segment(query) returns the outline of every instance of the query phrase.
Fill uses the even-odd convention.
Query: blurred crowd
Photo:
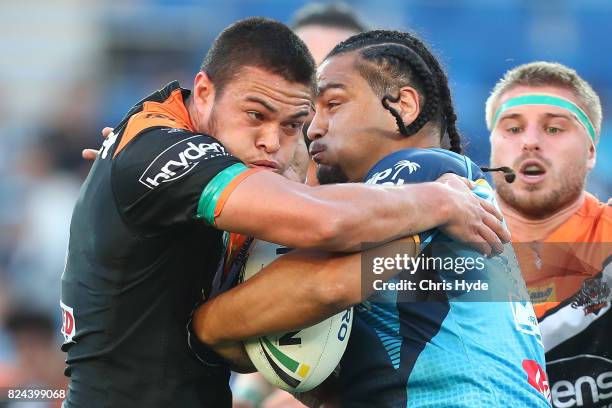
[[[304,5],[304,1],[256,1],[134,0],[119,2],[60,0],[43,4],[33,0],[0,3],[2,62],[0,66],[0,291],[0,387],[18,385],[64,387],[63,355],[59,350],[61,317],[59,311],[60,279],[68,240],[70,215],[80,187],[91,164],[81,158],[81,149],[101,144],[101,127],[115,125],[126,110],[143,96],[177,78],[188,89],[201,60],[216,33],[231,22],[247,16],[262,15],[289,22],[294,12]],[[612,59],[603,57],[612,53],[610,20],[612,5],[608,0],[556,1],[495,0],[379,1],[363,0],[349,4],[373,27],[413,29],[433,45],[448,70],[460,119],[459,124],[468,141],[467,152],[478,164],[487,164],[489,155],[483,107],[488,91],[506,69],[534,59],[555,60],[575,68],[590,82],[602,98],[604,121],[596,169],[590,176],[587,189],[605,202],[612,189],[612,163],[606,159],[612,151],[610,115],[612,104]]]

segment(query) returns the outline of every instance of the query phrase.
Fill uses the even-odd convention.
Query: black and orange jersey
[[[612,343],[609,339],[612,329],[611,297],[612,279],[612,208],[587,193],[583,206],[563,224],[541,242],[514,244],[538,319],[546,352],[547,370],[549,377],[553,407],[609,407],[612,403]]]
[[[212,368],[200,363],[188,348],[186,326],[194,306],[210,295],[222,281],[225,251],[232,248],[228,234],[214,228],[214,220],[234,187],[253,172],[228,153],[223,145],[211,136],[197,133],[192,126],[184,101],[190,93],[174,82],[135,105],[107,139],[82,188],[72,216],[67,262],[62,278],[63,350],[67,352],[66,374],[71,378],[64,407],[219,407],[230,406],[231,396],[228,386],[229,371],[222,368]]]

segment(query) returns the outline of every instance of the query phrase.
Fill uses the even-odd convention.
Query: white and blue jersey
[[[511,245],[507,244],[503,254],[487,259],[468,246],[451,240],[439,230],[435,229],[415,236],[425,256],[436,258],[479,258],[485,267],[463,273],[434,266],[422,274],[439,282],[452,282],[460,280],[489,282],[491,290],[485,294],[472,295],[451,286],[435,291],[424,291],[414,294],[410,301],[401,300],[397,291],[388,291],[357,306],[351,338],[341,363],[340,378],[342,407],[436,407],[549,407],[549,391],[545,370],[544,349],[536,319]],[[442,149],[406,149],[388,155],[370,170],[364,182],[372,184],[398,184],[434,181],[444,173],[453,173],[477,182],[473,193],[495,204],[493,192],[480,169],[467,157]],[[393,279],[400,281],[405,271]]]

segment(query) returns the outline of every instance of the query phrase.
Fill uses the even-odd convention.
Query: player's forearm
[[[194,314],[194,327],[199,338],[204,342],[214,346],[229,341],[234,341],[272,333],[300,329],[318,322],[366,299],[374,290],[373,280],[385,281],[397,274],[400,270],[390,269],[378,276],[371,273],[362,274],[361,261],[365,255],[372,259],[374,256],[393,257],[401,252],[414,257],[418,252],[417,244],[410,238],[392,242],[380,248],[369,250],[363,253],[336,255],[312,251],[294,251],[277,259],[252,278],[201,306]]]
[[[215,220],[217,228],[246,235],[296,248],[313,248],[329,251],[350,252],[358,249],[361,242],[387,242],[400,237],[412,235],[446,223],[449,219],[450,210],[449,187],[439,183],[428,183],[408,185],[399,187],[370,185],[355,183],[315,187],[310,187],[287,181],[277,175],[261,172],[245,179],[228,198],[223,209]]]
[[[278,259],[248,281],[200,306],[194,315],[194,328],[199,339],[209,345],[216,346],[232,341],[241,340],[261,335],[299,329],[316,323],[361,301],[360,272],[360,254],[353,254],[337,257],[305,251],[302,253],[292,253]],[[304,252],[310,252],[306,257]]]
[[[331,195],[335,201],[334,211],[330,211],[330,218],[334,224],[336,231],[329,238],[321,249],[337,251],[346,251],[359,250],[361,242],[388,242],[402,237],[409,236],[440,226],[448,222],[449,217],[447,192],[449,188],[439,183],[423,183],[397,187],[367,186],[375,188],[370,190],[360,190],[361,185],[347,185],[347,190],[344,196],[340,190],[331,190]]]

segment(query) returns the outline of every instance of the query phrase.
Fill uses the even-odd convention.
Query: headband
[[[549,105],[558,107],[569,111],[585,129],[593,141],[594,143],[596,136],[595,127],[586,113],[578,106],[569,100],[555,96],[538,94],[528,94],[512,98],[507,101],[498,108],[494,116],[493,123],[493,129],[496,125],[501,114],[505,111],[512,108],[525,105]]]

